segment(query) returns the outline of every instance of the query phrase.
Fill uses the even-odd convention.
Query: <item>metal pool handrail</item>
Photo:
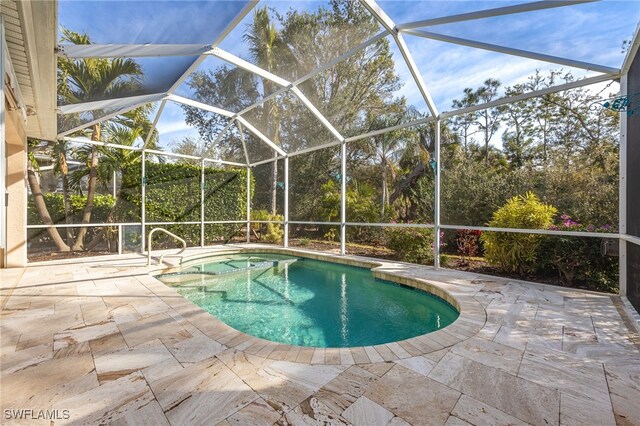
[[[150,232],[148,238],[148,243],[147,245],[148,249],[147,258],[148,262],[147,265],[150,266],[151,264],[151,258],[152,246],[151,244],[152,240],[152,236],[156,231],[160,231],[176,239],[182,243],[183,247],[177,254],[179,254],[185,251],[187,247],[187,244],[185,240],[163,228],[153,228]],[[160,256],[159,260],[159,264],[162,264],[163,258],[166,254],[166,253]]]

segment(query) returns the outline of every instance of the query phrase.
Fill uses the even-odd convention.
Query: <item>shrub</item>
[[[618,264],[618,259],[610,256],[604,256],[601,252],[602,239],[589,237],[567,236],[550,236],[543,237],[540,249],[541,263],[547,268],[553,268],[558,272],[564,284],[571,286],[580,285],[592,290],[610,292],[617,292],[619,275]],[[600,232],[611,232],[612,228],[608,225],[597,227],[589,225],[583,225],[574,221],[567,215],[561,215],[562,222],[561,226],[551,226],[552,229],[571,231]]]
[[[488,262],[510,272],[516,272],[523,274],[535,271],[538,254],[538,249],[542,240],[542,235],[501,232],[485,232],[481,237],[485,250],[485,256]],[[546,229],[552,225],[554,216],[557,212],[556,208],[550,205],[543,204],[534,193],[528,192],[523,195],[516,196],[508,200],[504,205],[494,212],[492,220],[488,223],[488,227],[534,229]]]
[[[483,231],[477,230],[463,229],[457,231],[456,239],[456,243],[458,250],[462,258],[462,263],[465,264],[469,262],[470,258],[476,256],[479,252],[479,241]]]
[[[304,238],[300,238],[299,243],[300,246],[305,247],[309,246],[311,241],[309,238],[303,237]]]
[[[366,184],[359,183],[355,180],[352,180],[347,187],[346,198],[346,215],[350,222],[369,223],[381,222],[379,207],[376,203],[377,197],[375,190],[370,186]],[[341,191],[340,182],[332,179],[322,185],[322,204],[321,217],[323,221],[330,222],[339,221],[340,215],[340,205]],[[358,226],[349,226],[346,230],[348,240],[353,242],[368,243],[377,243],[380,238],[380,229],[376,227]],[[335,231],[334,240],[339,234]],[[324,236],[329,239],[330,234]]]
[[[92,223],[106,223],[109,215],[115,204],[115,199],[112,195],[95,194],[94,199],[94,206],[92,211],[91,220]],[[58,224],[62,224],[66,223],[64,207],[64,198],[62,193],[47,193],[43,195],[48,211],[54,223]],[[87,197],[79,195],[73,194],[69,196],[71,208],[71,213],[72,223],[76,224],[81,224],[83,212],[86,202]],[[53,244],[46,230],[42,229],[28,229],[28,240],[36,246],[41,245],[48,247]],[[27,216],[28,224],[33,225],[43,225],[32,197],[29,197],[27,203]],[[88,233],[87,240],[91,240],[100,230],[100,228],[89,228]],[[58,228],[63,238],[66,238],[66,228]],[[82,225],[80,225],[76,228],[69,229],[74,235]]]
[[[266,242],[275,244],[282,242],[284,235],[283,227],[278,223],[255,223],[251,225],[255,231],[259,232],[260,238]],[[276,214],[274,216],[265,210],[252,210],[252,220],[259,221],[272,221],[283,222],[284,216]]]
[[[433,229],[423,228],[390,227],[385,230],[385,240],[387,248],[394,251],[400,260],[413,263],[426,264],[433,264],[434,256],[433,248],[434,234]]]
[[[332,242],[336,240],[337,236],[337,229],[333,227],[332,227],[324,234],[324,238]]]

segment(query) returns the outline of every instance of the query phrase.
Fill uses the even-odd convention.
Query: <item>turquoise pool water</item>
[[[162,281],[177,288],[179,293],[235,329],[251,335],[272,341],[294,345],[317,347],[346,347],[372,345],[401,340],[434,331],[451,324],[458,316],[456,309],[442,299],[425,292],[374,278],[370,270],[326,262],[287,256],[255,254],[242,254],[215,259],[211,258],[184,269],[189,275],[171,274],[157,277]]]

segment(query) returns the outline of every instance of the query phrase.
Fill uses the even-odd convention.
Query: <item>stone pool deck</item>
[[[201,424],[242,425],[265,424],[447,425],[490,424],[585,425],[640,424],[640,342],[634,317],[624,299],[595,293],[407,264],[378,261],[377,275],[396,277],[456,299],[461,309],[461,320],[439,332],[392,344],[346,349],[316,349],[274,344],[245,335],[226,326],[148,274],[159,266],[146,267],[146,258],[133,254],[35,264],[25,269],[0,270],[0,399],[2,424],[50,424],[50,420],[32,420],[42,410],[56,410],[59,417],[68,412],[70,419],[55,420],[55,424]],[[222,249],[189,249],[185,257]],[[34,410],[19,420],[6,418],[21,415],[11,409]],[[347,256],[348,261],[367,264],[373,260]]]

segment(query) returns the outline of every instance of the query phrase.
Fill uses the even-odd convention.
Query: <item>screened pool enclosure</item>
[[[579,267],[571,263],[590,240],[620,283],[619,291],[633,299],[640,279],[638,189],[629,164],[640,153],[637,101],[640,85],[637,24],[640,14],[638,2],[616,1],[457,2],[364,0],[359,2],[164,1],[160,2],[59,1],[58,143],[33,142],[38,178],[52,221],[48,225],[31,199],[28,229],[31,253],[58,251],[52,229],[66,247],[118,252],[147,250],[144,236],[157,227],[167,227],[193,246],[254,241],[306,247],[320,242],[342,254],[361,253],[362,247],[411,246],[411,235],[430,239],[429,253],[403,259],[438,266],[447,256],[480,257],[482,249],[468,250],[464,238],[481,238],[480,233],[544,236],[555,270],[570,286]],[[553,209],[552,219],[527,223],[496,220],[496,211],[514,197],[524,199],[529,192]],[[116,70],[121,74],[104,87],[83,84],[89,74]],[[96,192],[90,218],[81,206],[92,189]],[[62,207],[75,203],[81,205],[73,215]],[[527,275],[531,265],[509,271]]]

